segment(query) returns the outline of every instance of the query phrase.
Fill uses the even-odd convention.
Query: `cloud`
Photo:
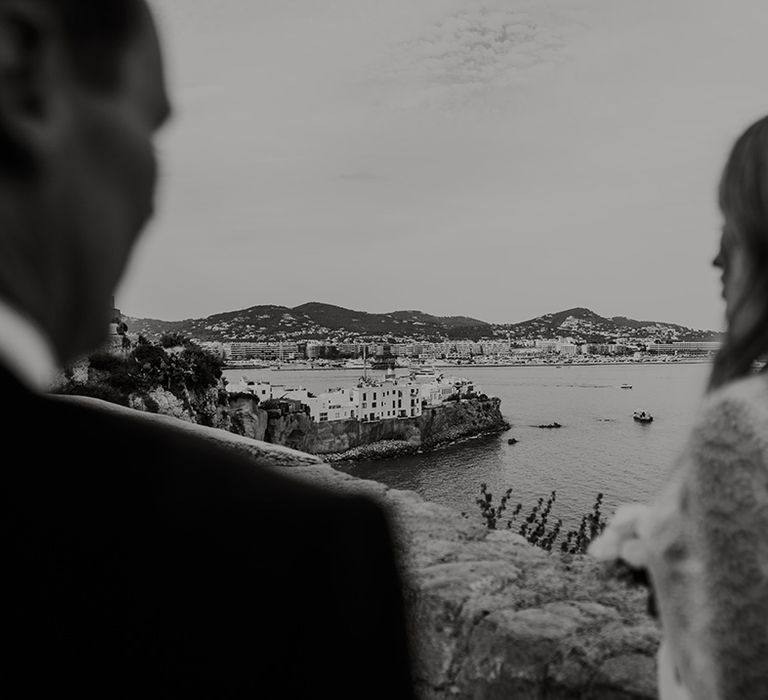
[[[460,9],[425,28],[420,34],[393,46],[387,61],[381,68],[381,78],[421,94],[411,96],[411,102],[447,102],[475,98],[481,93],[494,89],[509,87],[530,81],[532,71],[554,65],[566,59],[565,49],[570,36],[580,29],[580,23],[566,12],[558,13],[533,6],[511,8],[501,3],[487,3],[479,7]]]

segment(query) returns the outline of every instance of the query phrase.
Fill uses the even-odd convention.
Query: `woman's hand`
[[[620,504],[605,530],[594,540],[589,545],[587,553],[597,559],[605,561],[619,559],[624,561],[634,568],[644,568],[648,561],[648,535],[650,527],[650,506],[639,503]]]

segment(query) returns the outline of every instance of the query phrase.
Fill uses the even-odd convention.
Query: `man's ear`
[[[62,53],[56,39],[55,24],[51,15],[41,4],[27,0],[0,0],[0,171],[36,171],[49,146],[56,126],[56,73],[61,70]]]

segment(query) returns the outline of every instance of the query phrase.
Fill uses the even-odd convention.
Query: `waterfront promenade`
[[[641,365],[708,364],[712,362],[713,357],[700,357],[693,356],[670,359],[647,357],[640,359],[602,357],[595,360],[581,360],[573,361],[566,359],[536,362],[521,361],[513,362],[481,362],[447,363],[439,361],[425,365],[440,370],[458,370],[472,368],[531,367],[549,367],[574,366],[581,367],[615,365]],[[266,366],[251,364],[224,364],[224,369],[230,370],[245,369],[258,369],[281,372],[314,370],[318,371],[354,369],[359,372],[363,372],[363,368],[352,368],[337,364],[328,364],[308,363],[304,361],[295,361]],[[396,366],[394,370],[406,373],[409,368]],[[376,372],[381,370],[368,369],[369,372]]]

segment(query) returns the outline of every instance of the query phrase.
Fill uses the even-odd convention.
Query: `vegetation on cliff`
[[[608,522],[602,512],[603,493],[597,494],[592,510],[582,516],[579,527],[569,530],[563,538],[561,532],[563,521],[559,518],[551,518],[551,512],[557,497],[556,491],[552,491],[547,499],[540,497],[524,518],[521,514],[524,504],[518,503],[510,513],[506,513],[513,489],[509,487],[499,501],[498,505],[494,505],[492,492],[488,491],[486,483],[481,483],[479,496],[476,501],[480,511],[481,517],[488,529],[496,529],[500,527],[515,530],[530,543],[548,552],[557,544],[562,553],[583,554],[594,539],[602,533]]]
[[[154,413],[161,412],[160,402],[163,398],[176,399],[192,418],[205,425],[212,425],[212,411],[219,399],[223,363],[221,359],[180,334],[168,334],[153,344],[140,335],[136,346],[121,353],[102,351],[94,353],[76,367],[65,369],[63,382],[55,389],[55,393],[93,397],[125,406],[137,407]]]
[[[570,529],[563,537],[561,533],[563,521],[559,518],[549,523],[552,509],[557,497],[556,491],[552,491],[547,499],[540,497],[524,518],[521,514],[523,503],[518,503],[510,514],[505,515],[513,489],[508,488],[496,506],[493,502],[493,494],[488,491],[486,483],[481,483],[479,496],[476,500],[482,520],[489,530],[504,529],[513,531],[525,538],[528,543],[547,552],[558,551],[570,560],[572,555],[586,555],[590,543],[600,535],[607,525],[607,518],[602,514],[603,494],[598,493],[591,511],[583,514],[578,528]],[[618,560],[605,566],[605,576],[620,581],[629,586],[647,589],[646,610],[651,617],[657,617],[656,603],[648,574],[645,569],[633,567],[625,562]]]

